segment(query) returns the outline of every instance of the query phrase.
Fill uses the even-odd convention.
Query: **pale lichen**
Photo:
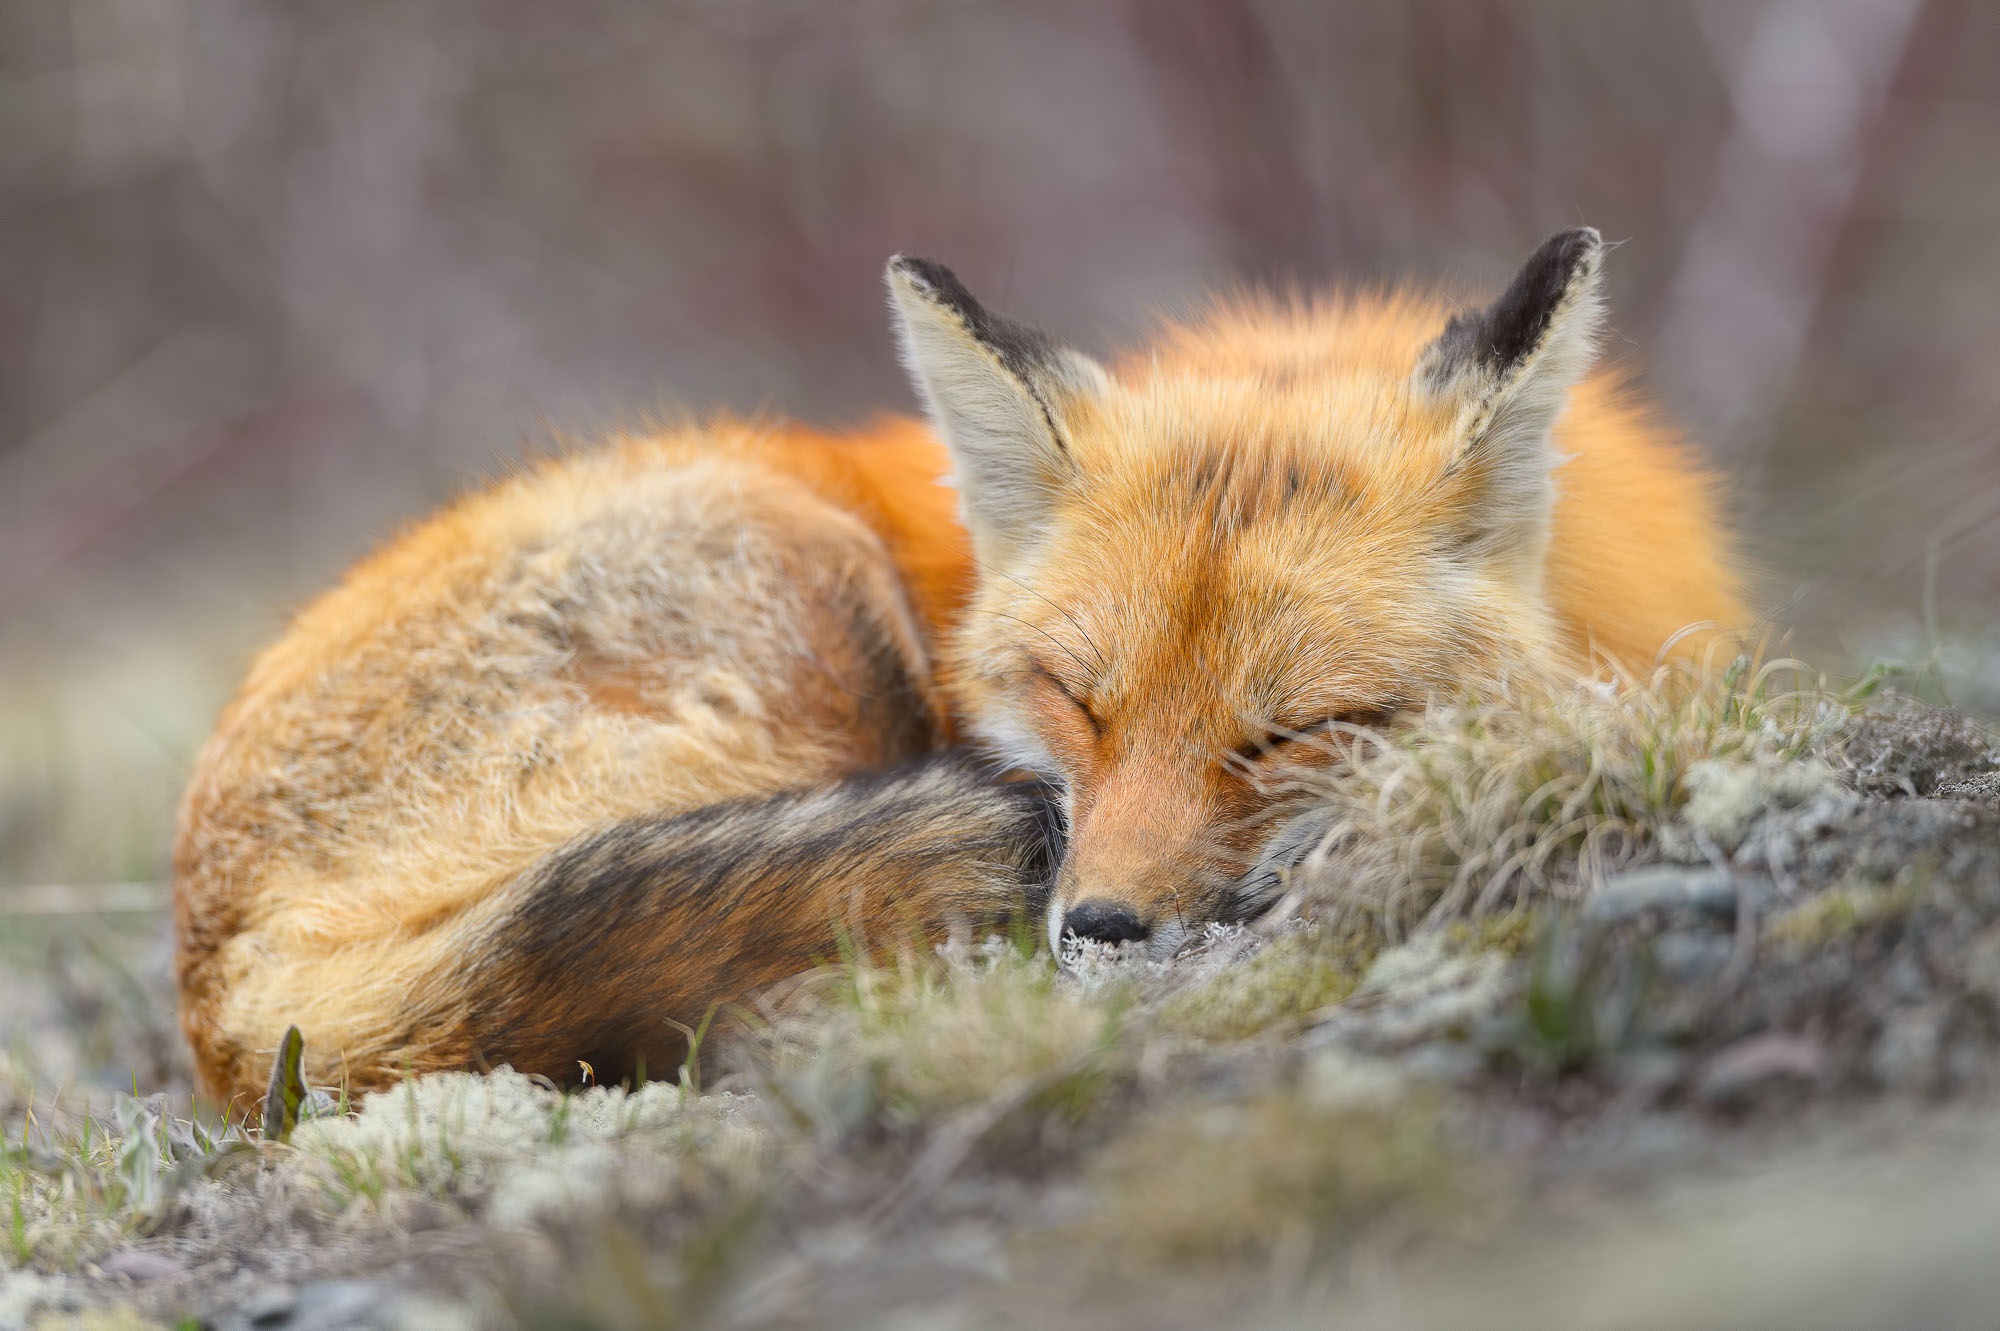
[[[1351,995],[1359,981],[1359,969],[1322,949],[1305,933],[1282,935],[1245,960],[1220,968],[1203,981],[1185,986],[1166,999],[1158,1015],[1159,1024],[1168,1031],[1208,1040],[1232,1040],[1249,1038],[1332,1007]]]
[[[696,1096],[671,1083],[649,1083],[634,1091],[614,1087],[562,1092],[504,1067],[489,1074],[441,1073],[418,1078],[366,1098],[354,1115],[305,1121],[292,1133],[291,1146],[338,1197],[381,1199],[386,1192],[412,1190],[462,1203],[481,1202],[494,1223],[517,1226],[601,1214],[621,1206],[648,1206],[668,1199],[683,1182],[683,1164],[698,1157],[703,1177],[718,1171],[749,1176],[763,1147],[760,1131],[739,1112],[741,1096]]]

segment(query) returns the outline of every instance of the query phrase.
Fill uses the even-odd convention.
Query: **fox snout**
[[[1165,956],[1178,949],[1204,923],[1238,915],[1234,885],[1251,867],[1256,852],[1220,830],[1227,825],[1210,791],[1175,790],[1172,783],[1128,782],[1114,779],[1099,787],[1072,827],[1068,847],[1047,906],[1050,945],[1059,954],[1070,937],[1099,944],[1143,944],[1152,955]]]
[[[1088,941],[1110,944],[1147,941],[1153,931],[1133,906],[1117,901],[1093,899],[1079,902],[1062,912],[1058,931],[1063,938],[1072,936]]]
[[[1233,918],[1233,893],[1226,891],[1227,876],[1209,864],[1179,864],[1164,860],[1142,877],[1108,882],[1078,881],[1065,872],[1049,900],[1047,923],[1051,946],[1059,957],[1071,939],[1100,944],[1140,946],[1158,960],[1174,954],[1207,922]]]
[[[1252,918],[1279,900],[1289,873],[1328,836],[1333,815],[1324,805],[1282,801],[1249,810],[1247,800],[1224,801],[1178,801],[1155,792],[1154,800],[1124,811],[1099,805],[1074,828],[1048,896],[1047,925],[1051,947],[1059,957],[1070,938],[1101,944],[1143,946],[1154,959],[1170,957],[1210,922],[1224,923]]]
[[[1179,949],[1207,922],[1235,919],[1241,915],[1234,885],[1250,865],[1224,862],[1215,855],[1162,856],[1139,874],[1100,878],[1084,873],[1062,872],[1049,899],[1047,922],[1051,947],[1059,956],[1070,938],[1106,945],[1142,945],[1155,958],[1165,958]]]

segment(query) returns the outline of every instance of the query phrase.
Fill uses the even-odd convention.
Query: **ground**
[[[1976,722],[1865,687],[1835,692],[1788,666],[1741,664],[1719,682],[1668,676],[1642,691],[1584,690],[1511,708],[1442,707],[1407,734],[1337,738],[1343,762],[1301,782],[1312,799],[1269,919],[1216,930],[1169,964],[1080,949],[1059,969],[1027,940],[986,940],[878,969],[832,968],[715,1041],[684,1083],[565,1092],[511,1073],[430,1077],[350,1106],[325,1095],[283,1143],[190,1117],[159,945],[143,927],[81,947],[60,934],[16,944],[35,964],[2,979],[10,1051],[0,1070],[0,1325],[741,1327],[1278,1326],[1439,1327],[1988,1325],[2000,1282],[1990,1251],[2000,1199],[2000,745]]]

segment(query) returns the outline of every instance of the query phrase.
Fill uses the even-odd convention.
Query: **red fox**
[[[1713,483],[1614,378],[1588,375],[1599,314],[1601,240],[1585,228],[1552,236],[1490,307],[1459,310],[1415,293],[1226,303],[1110,367],[989,312],[940,264],[898,257],[886,273],[901,347],[935,429],[890,418],[848,437],[738,420],[631,435],[514,477],[445,508],[354,569],[260,657],[197,762],[175,852],[177,977],[202,1092],[247,1106],[287,1025],[303,1028],[310,1078],[366,1090],[414,1071],[508,1065],[570,1082],[585,1062],[603,1079],[677,1067],[703,1014],[831,957],[846,937],[868,946],[938,940],[957,927],[1044,912],[1049,933],[1172,951],[1198,926],[1256,910],[1249,882],[1270,833],[1266,770],[1313,756],[1290,740],[1338,722],[1377,724],[1441,698],[1688,650],[1687,625],[1742,625],[1740,577],[1717,518]]]

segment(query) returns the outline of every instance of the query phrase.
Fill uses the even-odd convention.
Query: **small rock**
[[[167,1255],[143,1249],[122,1249],[109,1254],[97,1264],[105,1276],[120,1277],[140,1282],[164,1279],[184,1274],[187,1269]]]
[[[327,1280],[310,1283],[295,1289],[276,1285],[256,1292],[231,1309],[216,1313],[206,1323],[221,1331],[389,1331],[406,1326],[443,1327],[463,1322],[454,1310],[413,1299],[409,1293],[392,1284],[362,1280]]]
[[[1942,1065],[1945,1082],[1943,1089],[1953,1095],[1984,1088],[1992,1083],[1993,1071],[1990,1050],[1985,1039],[1960,1027],[1949,1041],[1944,1052]]]
[[[1616,1082],[1624,1096],[1636,1105],[1653,1105],[1664,1099],[1681,1080],[1687,1060],[1683,1055],[1667,1049],[1631,1051],[1615,1055],[1605,1060],[1605,1069]]]
[[[1968,989],[1991,1003],[2000,1004],[2000,923],[1986,927],[1967,948],[1963,965],[1963,980]]]
[[[2000,804],[2000,772],[1988,772],[1983,774],[1940,782],[1934,793],[1934,797],[1939,799],[1975,801]]]
[[[323,1088],[309,1088],[306,1096],[300,1107],[300,1116],[301,1120],[312,1119],[336,1118],[341,1116],[340,1102],[333,1093]]]
[[[1401,1050],[1429,1040],[1464,1037],[1501,1009],[1512,992],[1508,960],[1493,953],[1463,955],[1450,953],[1434,935],[1386,951],[1373,963],[1353,996],[1317,1027],[1311,1043],[1339,1044],[1378,1051]]]
[[[1697,932],[1689,930],[1671,930],[1654,940],[1653,955],[1660,974],[1672,984],[1693,987],[1712,983],[1724,973],[1735,953],[1735,942],[1730,936],[1713,932]]]
[[[1921,962],[1908,950],[1898,953],[1881,977],[1881,992],[1883,997],[1902,1003],[1916,1003],[1927,999],[1931,994],[1932,986]]]
[[[1861,718],[1843,746],[1842,757],[1857,788],[1877,793],[1916,796],[1935,794],[1949,798],[1975,797],[1956,794],[1945,796],[1945,787],[1954,788],[2000,770],[2000,747],[1986,728],[1953,709],[1926,707],[1905,701],[1878,709]]]
[[[1402,1066],[1413,1080],[1445,1085],[1466,1085],[1476,1080],[1487,1067],[1487,1059],[1476,1045],[1469,1041],[1436,1040],[1416,1045],[1401,1058]]]
[[[386,1331],[400,1324],[402,1319],[396,1315],[399,1291],[392,1286],[357,1280],[329,1280],[307,1285],[300,1290],[293,1321],[296,1326],[359,1331]]]
[[[282,1326],[290,1317],[297,1304],[297,1292],[288,1286],[271,1286],[254,1292],[244,1299],[234,1311],[241,1324],[253,1327]]]
[[[1607,879],[1584,905],[1583,918],[1591,923],[1610,924],[1632,919],[1649,910],[1691,914],[1724,923],[1734,922],[1740,892],[1754,909],[1760,908],[1775,892],[1770,880],[1759,875],[1734,873],[1720,869],[1662,865],[1622,872]]]
[[[1009,1279],[1010,1268],[1006,1246],[1002,1235],[994,1224],[967,1221],[946,1226],[936,1232],[930,1242],[933,1257],[942,1264],[973,1279],[995,1283]]]
[[[1815,1085],[1824,1080],[1828,1072],[1827,1056],[1820,1044],[1794,1035],[1772,1033],[1749,1037],[1721,1050],[1708,1061],[1697,1080],[1695,1092],[1697,1100],[1713,1108],[1741,1108],[1771,1093]]]
[[[1545,1110],[1522,1106],[1504,1112],[1495,1126],[1495,1138],[1500,1152],[1509,1155],[1528,1155],[1546,1148],[1557,1136],[1558,1126],[1554,1115]]]
[[[1930,1094],[1940,1089],[1945,1071],[1944,1048],[1944,1022],[1941,1013],[1934,1008],[1924,1007],[1897,1012],[1889,1018],[1876,1041],[1870,1057],[1871,1069],[1878,1080],[1888,1089],[1911,1094]]]
[[[1802,808],[1839,785],[1833,773],[1824,763],[1811,759],[1754,763],[1705,758],[1689,765],[1685,779],[1690,794],[1682,815],[1688,826],[1704,835],[1725,852],[1732,852],[1745,840],[1755,823],[1774,810]]]
[[[1319,1050],[1306,1063],[1300,1085],[1307,1102],[1321,1111],[1352,1110],[1390,1111],[1405,1095],[1409,1078],[1392,1060],[1361,1054],[1335,1046]]]

